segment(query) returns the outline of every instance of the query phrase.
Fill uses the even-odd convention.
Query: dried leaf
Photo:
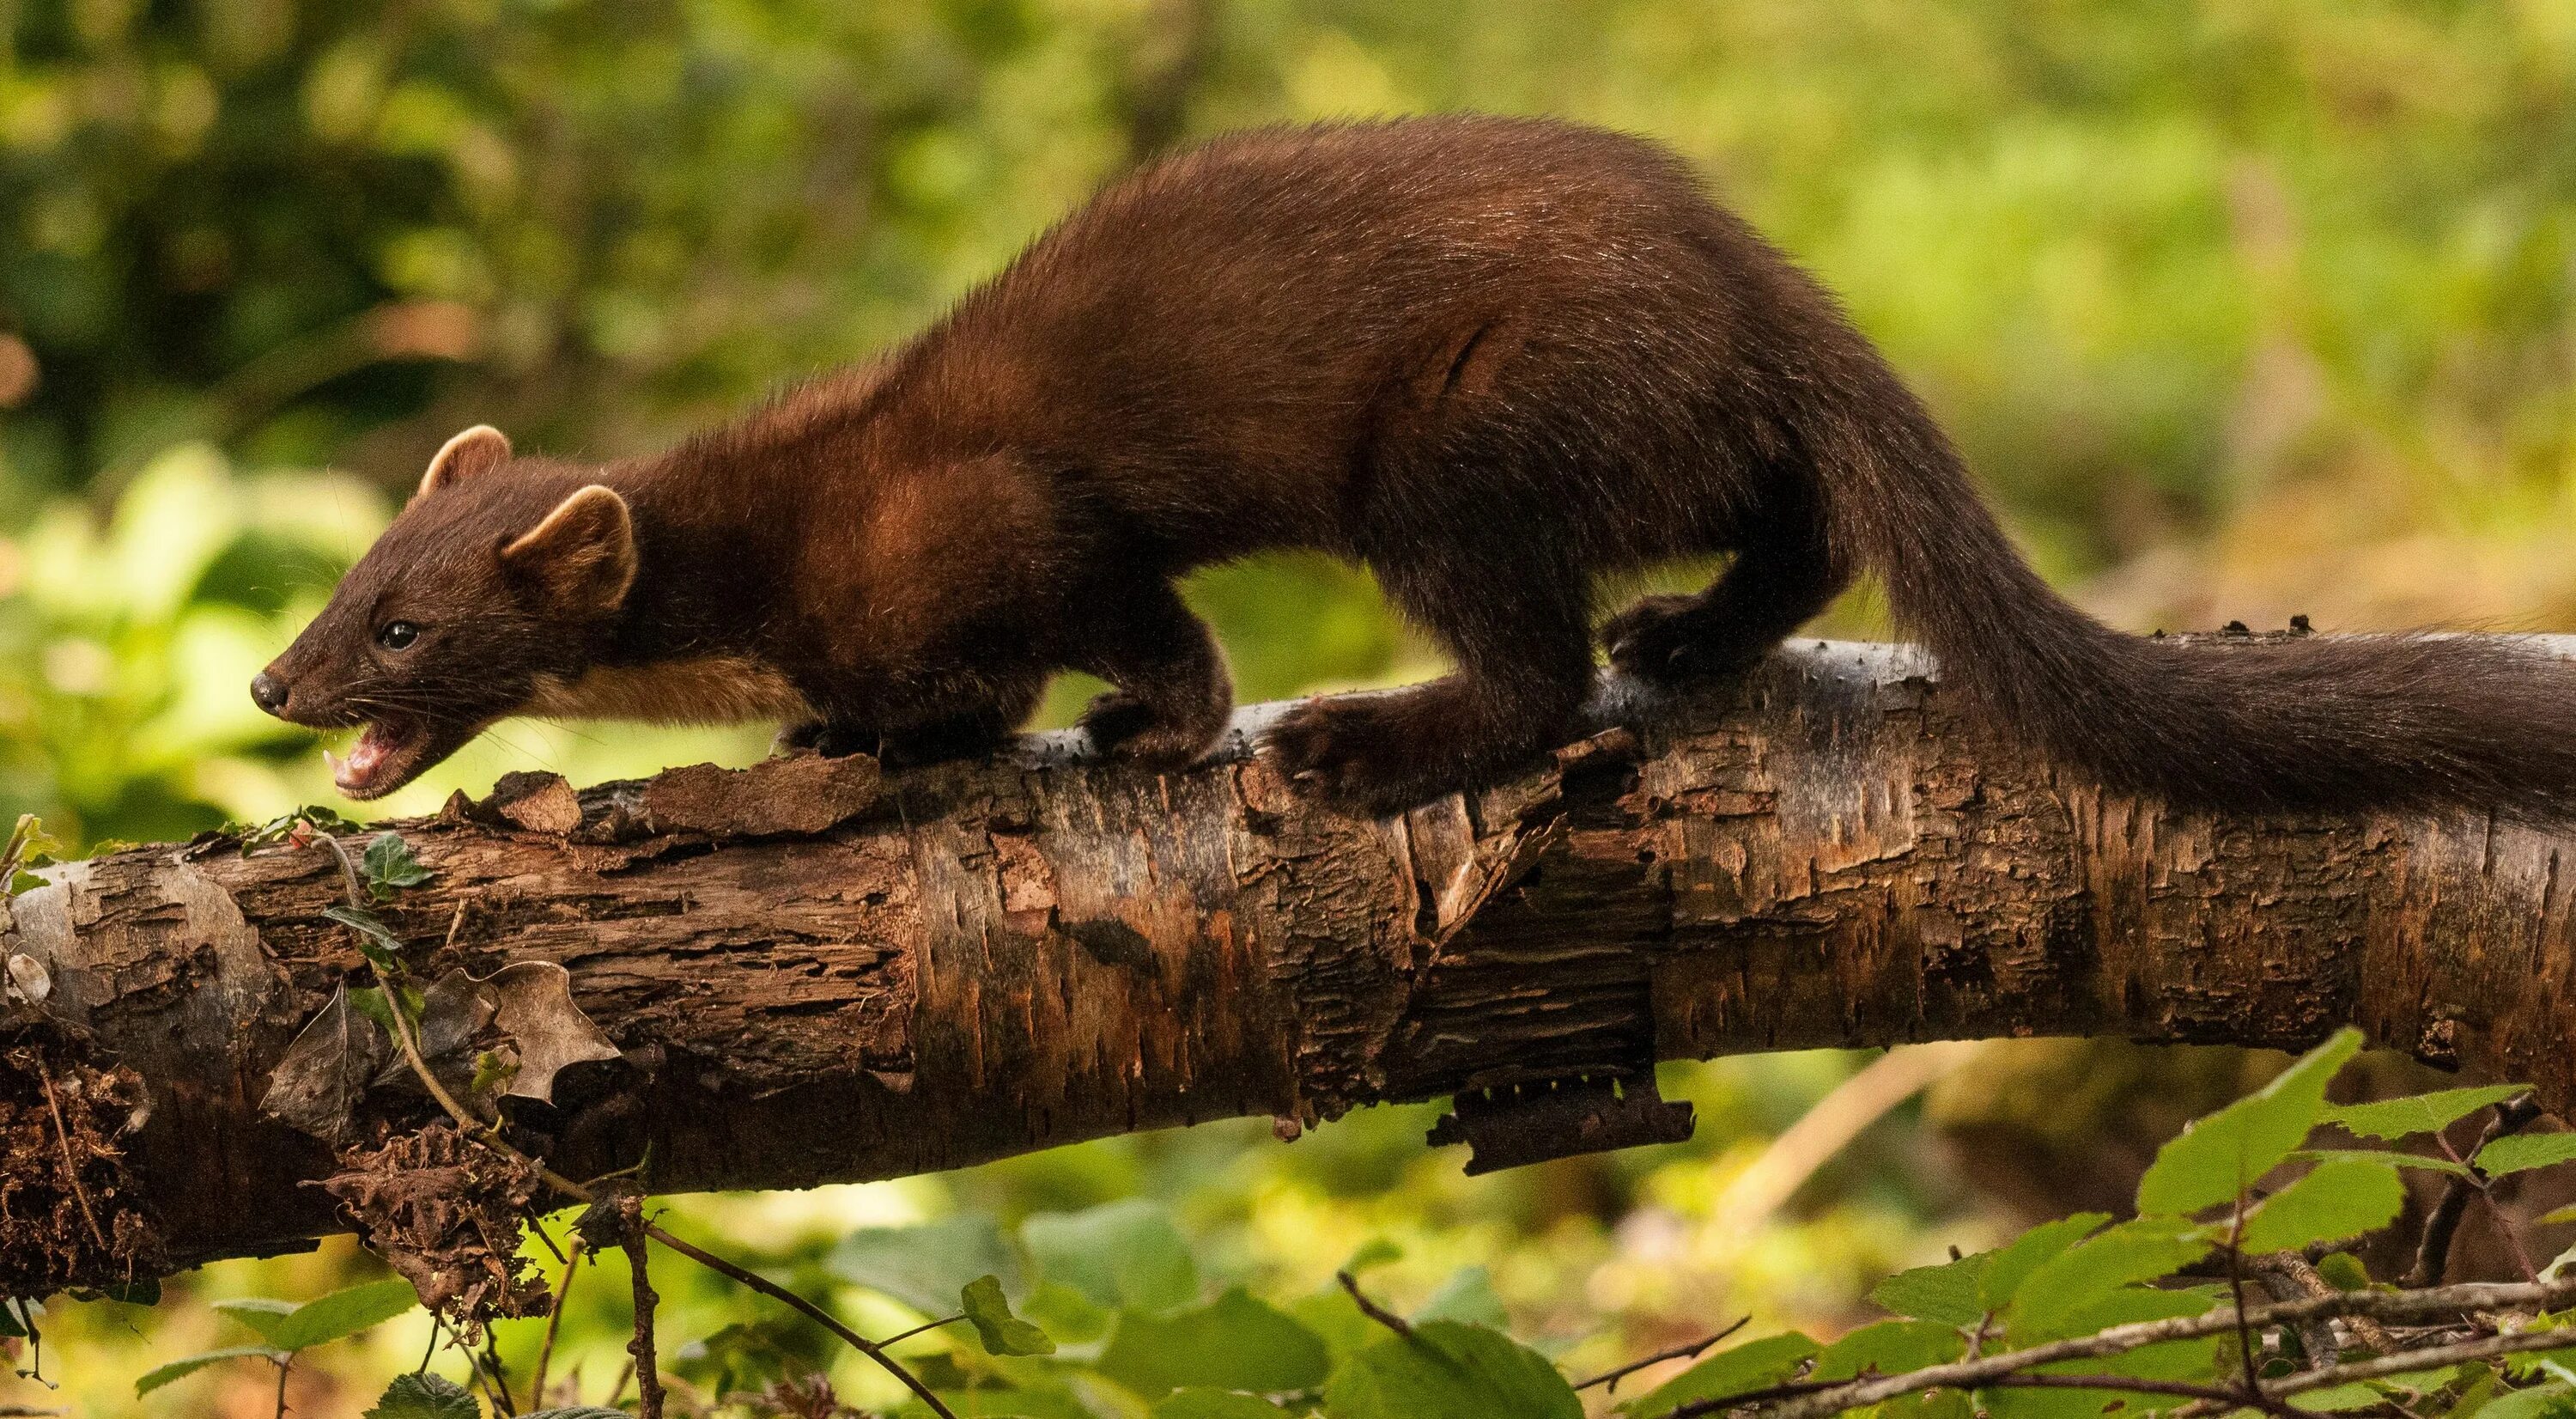
[[[344,1170],[321,1184],[345,1206],[369,1245],[410,1282],[422,1300],[470,1340],[490,1318],[543,1314],[549,1297],[519,1254],[519,1218],[540,1187],[535,1171],[527,1162],[466,1141],[453,1126],[441,1123],[392,1138],[376,1149],[346,1149],[339,1155]]]
[[[44,965],[28,954],[9,954],[6,963],[6,982],[9,998],[33,1005],[41,1005],[51,995],[52,981]]]
[[[526,961],[507,966],[481,982],[493,992],[497,1007],[493,1020],[513,1040],[520,1062],[505,1091],[507,1095],[551,1103],[554,1077],[562,1068],[575,1063],[618,1059],[621,1052],[572,1000],[570,972],[556,962]]]
[[[274,1069],[260,1107],[266,1115],[330,1143],[344,1143],[354,1137],[354,1111],[393,1048],[380,1028],[354,1007],[344,986],[294,1038]]]
[[[453,1090],[463,1088],[473,1079],[476,1066],[474,1040],[492,1020],[498,1003],[493,991],[459,969],[451,969],[420,996],[413,1011],[415,1043],[439,1082]],[[373,1084],[419,1088],[407,1061],[396,1055],[374,1079]]]

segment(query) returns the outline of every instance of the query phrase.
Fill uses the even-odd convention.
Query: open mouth
[[[427,766],[433,734],[428,726],[381,719],[368,724],[345,758],[324,750],[337,789],[352,800],[375,799],[396,790]]]

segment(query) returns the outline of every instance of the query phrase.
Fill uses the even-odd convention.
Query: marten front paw
[[[1112,690],[1096,697],[1077,721],[1099,752],[1160,769],[1181,769],[1195,763],[1213,746],[1223,722],[1201,725],[1173,723],[1148,702],[1123,691]]]
[[[1262,737],[1263,752],[1297,789],[1343,808],[1375,816],[1404,810],[1443,792],[1428,751],[1400,696],[1380,699],[1312,699],[1288,712]]]

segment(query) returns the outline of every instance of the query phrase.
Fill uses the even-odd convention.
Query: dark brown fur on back
[[[2576,785],[2570,674],[2507,643],[2449,639],[2321,640],[2238,655],[2191,655],[2108,631],[2061,602],[2018,560],[1929,416],[1817,285],[1705,194],[1682,163],[1648,142],[1554,121],[1453,117],[1241,133],[1144,169],[1074,213],[931,329],[870,367],[828,378],[658,457],[585,470],[508,458],[504,443],[422,494],[272,675],[281,713],[321,724],[373,718],[360,700],[434,718],[438,694],[456,696],[438,743],[519,708],[720,717],[807,707],[792,743],[924,758],[978,750],[1019,724],[1054,671],[1077,667],[1114,684],[1086,720],[1103,744],[1163,765],[1187,762],[1214,742],[1231,700],[1220,651],[1172,588],[1189,568],[1277,547],[1314,547],[1369,564],[1396,606],[1455,655],[1457,673],[1396,695],[1307,704],[1275,730],[1269,747],[1305,784],[1379,810],[1416,802],[1493,772],[1568,731],[1592,679],[1594,590],[1601,576],[1679,555],[1732,552],[1728,571],[1700,596],[1653,598],[1613,618],[1602,635],[1618,665],[1659,679],[1741,672],[1868,566],[1884,574],[1899,613],[2010,729],[2115,784],[2195,804],[2294,809],[2471,802],[2548,812]],[[548,620],[484,560],[587,483],[610,488],[631,512],[634,578],[623,599],[556,616],[556,635],[484,637],[476,627]],[[369,645],[406,596],[439,654]]]

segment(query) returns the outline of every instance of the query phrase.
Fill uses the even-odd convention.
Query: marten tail
[[[2425,634],[2301,639],[2218,653],[2115,632],[2064,601],[2028,567],[1980,499],[1958,455],[1927,412],[1873,354],[1862,352],[1857,365],[1812,385],[1802,429],[1825,484],[1829,535],[1839,556],[1879,570],[1902,628],[1936,652],[1945,678],[1965,686],[2002,728],[2117,789],[2158,795],[2177,806],[2252,811],[2478,808],[2530,820],[2576,813],[2576,666],[2517,638]]]

